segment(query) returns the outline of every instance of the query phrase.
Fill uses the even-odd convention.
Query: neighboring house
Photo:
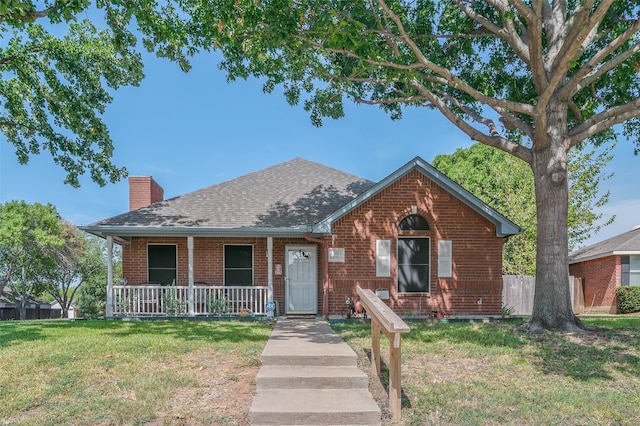
[[[108,248],[115,242],[121,244],[124,282],[116,285],[109,279],[107,316],[173,314],[198,315],[210,313],[224,299],[232,313],[264,314],[266,301],[276,301],[280,314],[338,314],[357,285],[377,291],[398,314],[427,315],[437,308],[453,315],[499,315],[501,311],[502,279],[502,251],[504,239],[520,232],[520,228],[439,172],[421,158],[417,157],[377,183],[299,158],[165,201],[162,188],[150,177],[130,177],[130,212],[83,227],[85,231],[107,238]]]
[[[617,287],[624,286],[640,286],[640,226],[636,226],[630,231],[573,252],[569,256],[569,270],[571,275],[583,280],[585,312],[615,313],[617,309],[617,303],[615,293]]]
[[[29,297],[26,301],[26,319],[47,319],[51,318],[51,305],[45,302],[32,297]],[[8,288],[4,293],[0,293],[0,320],[19,320],[20,316],[19,311],[16,307],[16,302],[7,294]],[[18,295],[17,300],[19,301],[22,299]]]

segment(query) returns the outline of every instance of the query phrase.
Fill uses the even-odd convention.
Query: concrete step
[[[275,389],[268,391],[260,391],[255,395],[249,414],[251,425],[381,425],[381,412],[368,390],[340,389]]]
[[[333,366],[337,367],[341,366],[348,367],[356,367],[357,363],[357,359],[355,356],[347,355],[328,355],[324,352],[319,354],[314,354],[304,355],[293,353],[285,355],[271,355],[263,353],[261,359],[263,366]]]
[[[332,366],[296,366],[268,365],[262,367],[257,374],[256,381],[258,391],[273,389],[363,389],[368,389],[368,379],[367,375],[356,367]]]

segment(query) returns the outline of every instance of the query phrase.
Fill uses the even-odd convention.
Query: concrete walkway
[[[250,423],[254,425],[381,425],[381,412],[368,390],[368,376],[357,368],[357,355],[331,328],[327,322],[317,319],[279,319],[262,354],[262,366],[256,378],[257,392],[250,409]]]

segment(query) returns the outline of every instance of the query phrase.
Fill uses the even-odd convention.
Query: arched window
[[[402,220],[398,226],[398,230],[403,231],[422,231],[429,230],[429,226],[426,220],[422,216],[418,215],[411,215],[406,217]]]
[[[429,225],[425,218],[419,215],[411,215],[404,218],[397,227],[399,231],[397,248],[398,252],[398,266],[397,270],[398,278],[398,292],[402,293],[421,292],[430,292],[430,238],[426,235],[416,235],[414,234],[403,236],[404,231],[429,231]]]

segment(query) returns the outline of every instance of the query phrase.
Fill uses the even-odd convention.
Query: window
[[[253,246],[249,245],[224,245],[224,273],[225,285],[234,286],[253,286]]]
[[[622,266],[622,286],[640,286],[640,256],[623,256],[621,260]]]
[[[165,285],[175,284],[177,276],[177,250],[175,245],[148,245],[148,279],[149,283]]]
[[[391,240],[376,240],[376,276],[381,277],[387,277],[391,276]]]
[[[411,292],[429,292],[429,260],[430,256],[429,249],[430,238],[398,238],[398,291],[402,293]]]
[[[402,293],[421,292],[430,292],[430,250],[429,225],[425,218],[416,214],[405,217],[398,225],[397,262],[398,262],[397,273],[398,292]]]
[[[398,227],[398,231],[428,231],[429,227],[427,222],[422,216],[416,215],[411,215],[404,218],[400,223]]]

